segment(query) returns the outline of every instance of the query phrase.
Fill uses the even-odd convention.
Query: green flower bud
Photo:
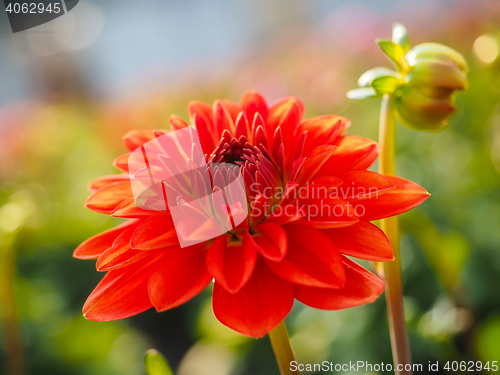
[[[453,93],[442,97],[426,95],[425,91],[418,87],[413,87],[409,85],[404,85],[394,93],[394,100],[396,112],[396,117],[402,124],[411,128],[423,130],[439,130],[445,126],[448,118],[455,112],[456,108],[453,104]]]
[[[414,65],[410,67],[404,76],[404,80],[407,84],[415,86],[426,86],[449,90],[463,90],[467,88],[467,79],[465,74],[455,65],[448,61],[445,62],[436,58],[427,57],[429,58],[422,58],[417,60]]]
[[[365,87],[363,93],[357,91],[361,89],[348,91],[347,96],[354,99],[360,98],[380,96],[388,94],[393,96],[395,105],[396,116],[401,123],[411,128],[425,130],[438,130],[446,126],[449,118],[456,110],[454,104],[456,90],[465,90],[468,85],[466,74],[468,70],[467,63],[463,56],[451,48],[435,43],[424,43],[416,46],[410,50],[408,38],[405,27],[398,23],[394,27],[392,41],[377,41],[380,47],[394,65],[397,71],[392,71],[382,68],[376,68],[369,71],[360,78],[359,84]],[[371,87],[372,91],[366,91]]]
[[[437,59],[444,62],[448,61],[456,66],[460,70],[465,74],[468,70],[468,66],[466,61],[462,55],[456,51],[449,47],[436,43],[423,43],[414,47],[406,56],[407,60],[411,66],[415,66],[419,59],[426,58],[432,58]]]

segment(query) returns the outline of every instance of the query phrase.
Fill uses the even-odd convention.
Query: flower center
[[[244,182],[244,186],[249,204],[249,212],[252,216],[252,221],[260,222],[273,211],[273,209],[280,200],[283,189],[283,181],[268,152],[265,148],[252,145],[246,137],[242,135],[238,138],[234,138],[226,130],[222,135],[220,143],[208,159],[209,164],[223,163],[231,163],[240,166],[240,171]],[[256,211],[260,211],[261,215],[256,215]]]
[[[218,146],[210,156],[208,161],[211,163],[231,163],[241,165],[248,159],[248,156],[255,153],[253,150],[254,148],[245,136],[241,136],[237,139],[232,137],[229,132],[225,131]]]

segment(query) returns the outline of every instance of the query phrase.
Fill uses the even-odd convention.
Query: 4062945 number
[[[47,4],[39,3],[9,3],[6,9],[6,13],[27,14],[55,13],[57,14],[61,12],[61,3],[51,3]]]
[[[480,361],[475,361],[477,362],[471,361],[448,361],[443,368],[446,370],[455,373],[459,371],[462,372],[466,372],[470,371],[471,372],[490,371],[495,372],[499,370],[498,361],[489,361],[484,363]]]

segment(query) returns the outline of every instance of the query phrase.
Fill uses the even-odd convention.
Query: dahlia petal
[[[186,302],[198,294],[211,282],[212,278],[211,274],[207,270],[205,259],[206,253],[202,246],[196,245],[183,248],[170,248],[157,263],[150,276],[148,286],[149,295],[152,303],[157,311],[164,311],[178,306]]]
[[[267,223],[267,222],[251,228],[261,235],[252,236],[250,239],[255,245],[256,248],[261,255],[270,260],[279,262],[284,258],[287,252],[288,244],[286,231],[279,225],[275,223]]]
[[[247,116],[244,112],[241,112],[237,118],[235,123],[236,129],[236,137],[238,140],[241,136],[248,137],[250,133],[250,129]]]
[[[129,180],[130,178],[128,174],[123,174],[121,175],[114,175],[104,176],[96,179],[92,181],[89,185],[89,190],[93,193],[102,188],[117,182],[122,182],[125,180]]]
[[[302,101],[296,97],[290,96],[282,99],[270,107],[269,112],[268,118],[268,122],[273,121],[283,115],[283,113],[287,111],[292,104],[292,103],[298,108],[299,121],[301,121],[304,116],[305,112],[305,107]]]
[[[307,137],[303,153],[304,155],[308,155],[314,148],[331,142],[345,130],[349,121],[344,117],[332,115],[327,115],[323,116],[319,116],[307,119],[302,122],[297,129],[297,135],[302,133],[307,132]]]
[[[378,146],[377,146],[370,148],[370,151],[365,154],[361,157],[359,159],[357,162],[351,165],[351,169],[354,170],[365,170],[371,167],[372,165],[376,160],[379,154],[379,150]]]
[[[134,151],[137,148],[141,146],[155,138],[154,130],[134,130],[129,132],[124,135],[123,140],[125,145],[130,151]]]
[[[243,96],[241,100],[241,109],[245,112],[246,116],[249,120],[253,120],[256,113],[260,114],[264,120],[267,120],[268,112],[268,107],[266,102],[264,98],[257,92],[252,90],[246,92]]]
[[[288,181],[286,184],[282,197],[279,204],[283,206],[288,205],[294,202],[296,199],[298,195],[300,185],[293,181]]]
[[[251,224],[257,223],[264,219],[269,209],[270,205],[269,201],[265,195],[259,194],[253,201],[251,205],[251,209],[250,220]]]
[[[241,108],[239,103],[232,101],[224,99],[222,99],[218,101],[222,103],[223,103],[227,110],[230,115],[230,116],[234,123],[241,112]],[[231,134],[234,135],[234,133]]]
[[[317,177],[321,177],[335,175],[338,173],[345,172],[355,169],[367,169],[376,158],[378,152],[376,142],[366,138],[351,136],[343,136],[338,138],[334,144],[338,147],[335,153],[322,167],[316,176]]]
[[[274,157],[276,154],[280,147],[283,143],[283,132],[281,127],[277,127],[271,139],[272,140],[272,144],[270,147]]]
[[[198,101],[193,101],[188,104],[188,110],[192,123],[195,123],[195,116],[203,118],[208,127],[208,128],[212,128],[213,123],[212,122],[212,118],[213,110],[211,106],[206,103]]]
[[[136,255],[140,253],[145,254],[146,252],[138,250],[132,250],[130,247],[130,240],[136,228],[130,228],[120,234],[113,243],[113,246],[100,255],[96,263],[96,269],[99,271],[108,271],[128,264],[130,260]]]
[[[111,247],[118,236],[129,228],[136,228],[140,224],[141,220],[130,220],[120,225],[105,231],[86,240],[76,248],[73,254],[74,257],[80,259],[94,259],[99,257],[103,252]]]
[[[261,125],[254,127],[254,133],[253,138],[254,144],[259,146],[259,148],[262,144],[263,146],[268,147],[268,143],[264,128],[262,125]],[[257,114],[256,119],[259,118],[259,114],[258,116]]]
[[[133,196],[130,181],[117,182],[106,186],[102,188],[89,197],[86,202],[86,207],[94,211],[101,213],[110,214],[119,204]]]
[[[396,187],[389,179],[378,173],[364,170],[356,170],[336,175],[336,177],[343,181],[342,185],[337,190],[339,197],[346,200],[359,199],[365,199],[373,197],[383,193],[388,190]]]
[[[306,182],[312,180],[316,174],[331,157],[335,154],[336,150],[336,146],[323,145],[325,146],[320,146],[313,151],[311,156],[306,157],[298,175],[293,179],[298,183],[302,185]]]
[[[307,138],[307,132],[303,132],[298,134],[294,142],[293,149],[294,147],[294,160],[298,159],[304,156],[304,152],[306,144]]]
[[[247,282],[253,273],[257,259],[257,250],[249,234],[243,233],[240,243],[230,242],[229,240],[230,236],[222,236],[216,239],[208,250],[206,259],[208,268],[215,280],[219,284],[230,293],[237,293]]]
[[[219,188],[215,187],[211,196],[213,211],[215,216],[213,220],[217,219],[217,221],[225,226],[225,228],[229,229],[233,227],[230,220],[230,211],[227,205],[227,197],[224,191]],[[192,232],[193,228],[197,228],[195,226],[190,229],[186,227],[188,232]],[[197,225],[201,225],[200,221]]]
[[[298,284],[317,287],[336,288],[342,288],[345,282],[345,272],[340,253],[337,251],[335,246],[326,235],[315,229],[306,227],[292,223],[284,226],[288,239],[288,249],[285,258],[280,262],[266,261],[271,270],[285,280]]]
[[[188,197],[192,200],[188,200],[180,199],[177,207],[185,216],[190,217],[198,217],[203,220],[209,219],[208,218],[208,217],[198,202],[190,197]]]
[[[214,313],[218,320],[227,326],[245,335],[257,338],[265,335],[278,325],[289,313],[293,305],[293,287],[291,283],[285,281],[274,274],[262,260],[258,260],[256,267],[252,276],[243,288],[237,293],[231,294],[216,282],[213,291],[213,307]]]
[[[304,217],[301,221],[301,225],[312,227],[317,229],[342,227],[354,224],[360,220],[357,213],[357,207],[349,202],[339,198],[329,198],[325,199],[321,198],[314,198],[313,198],[312,194],[310,198],[302,199],[299,195],[298,204],[302,211],[303,211]]]
[[[285,156],[293,155],[293,147],[295,131],[301,120],[300,110],[296,102],[292,100],[276,111],[270,110],[266,128],[266,133],[269,140],[273,140],[274,135],[277,129],[280,129],[282,134],[282,145],[284,146]],[[276,148],[272,148],[272,153],[276,152]]]
[[[304,213],[297,206],[293,205],[286,205],[282,206],[280,205],[272,214],[268,216],[265,223],[273,223],[281,226],[301,219],[304,217]]]
[[[128,266],[133,263],[137,262],[148,256],[148,252],[143,251],[139,250],[134,250],[129,247],[127,248],[112,248],[107,250],[99,257],[98,262],[96,266],[97,271],[109,271]]]
[[[152,250],[165,248],[178,245],[178,241],[172,218],[169,216],[155,216],[142,221],[133,234],[131,241],[131,245],[132,249],[141,250]]]
[[[266,121],[265,121],[260,113],[255,113],[254,118],[249,120],[251,126],[249,135],[251,136],[249,139],[252,144],[259,146],[260,144],[261,143],[268,147],[267,139],[266,138],[264,128],[266,125]],[[257,135],[257,131],[260,129],[258,128],[262,128],[262,133],[263,134],[259,136],[260,143],[258,140]]]
[[[209,155],[214,151],[216,142],[213,140],[218,138],[213,130],[210,129],[211,125],[211,121],[209,124],[203,116],[194,113],[194,117],[193,121],[195,125],[200,141],[203,152]]]
[[[366,221],[376,220],[400,214],[411,209],[425,201],[431,195],[423,188],[414,182],[395,176],[384,175],[397,187],[386,191],[377,196],[367,199],[353,202],[359,215],[361,220]]]
[[[114,166],[122,171],[123,171],[127,173],[129,172],[129,162],[128,164],[130,154],[125,154],[116,158],[113,163]]]
[[[320,309],[331,310],[343,309],[357,306],[373,302],[379,297],[384,288],[384,282],[380,279],[356,263],[345,257],[342,257],[346,272],[346,281],[343,289],[336,289],[318,288],[299,285],[294,286],[295,298],[301,302],[309,306]]]
[[[394,259],[392,248],[388,239],[382,230],[373,224],[366,222],[359,222],[353,225],[341,228],[330,229],[326,229],[322,231],[336,245],[339,252],[346,255],[362,259],[373,261],[390,261]]]
[[[172,115],[169,119],[169,120],[170,123],[173,131],[181,129],[188,127],[188,124],[183,119],[178,116],[174,115]]]
[[[83,310],[83,314],[87,319],[95,321],[105,321],[123,319],[140,313],[152,307],[148,291],[148,279],[155,262],[162,255],[161,252],[150,252],[148,257],[137,263],[132,267],[125,267],[108,272],[90,295],[84,305]]]
[[[135,198],[130,198],[125,200],[121,203],[111,212],[111,216],[119,218],[141,218],[154,216],[159,214],[159,211],[154,211],[142,209],[136,206]],[[164,214],[168,211],[163,211]]]
[[[349,226],[359,222],[359,219],[351,219],[349,220],[328,220],[322,221],[304,220],[300,220],[299,224],[303,226],[320,230],[335,228],[341,228]]]
[[[185,241],[190,241],[199,242],[211,239],[228,231],[226,228],[212,216],[210,218],[206,219],[198,217],[190,217],[180,220],[176,225],[176,229],[180,237]],[[229,214],[225,217],[229,220]]]
[[[214,104],[213,114],[214,124],[216,130],[216,134],[221,135],[225,129],[232,135],[234,135],[236,130],[233,118],[232,119],[231,113],[226,105],[223,101],[216,101]]]
[[[293,181],[299,174],[305,162],[306,158],[304,157],[302,157],[302,158],[294,160],[292,164],[292,166],[290,176],[290,180],[292,180]]]
[[[332,189],[338,187],[343,184],[343,180],[337,177],[329,176],[325,177],[318,178],[313,180],[311,184],[312,185],[316,187],[323,187],[327,188],[327,191],[332,191]]]

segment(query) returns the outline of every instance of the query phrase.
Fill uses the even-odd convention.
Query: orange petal
[[[118,236],[129,228],[136,228],[140,224],[140,220],[130,220],[114,228],[110,229],[88,239],[76,248],[73,254],[74,257],[80,259],[93,259],[97,258],[106,250],[112,247],[113,243]]]
[[[114,160],[113,165],[119,169],[127,173],[129,172],[129,167],[128,162],[130,154],[125,154],[118,157]]]
[[[395,186],[389,179],[378,173],[364,170],[355,170],[335,175],[343,182],[341,186],[339,186],[335,193],[342,199],[347,200],[365,199],[379,195],[390,189],[394,189]]]
[[[376,142],[366,138],[351,136],[342,136],[334,144],[338,147],[335,153],[323,166],[316,177],[321,177],[334,175],[354,169],[367,169],[376,158],[378,152]]]
[[[219,101],[224,104],[228,111],[233,122],[235,122],[241,110],[239,103],[228,100],[222,99]]]
[[[273,273],[260,258],[257,264],[252,277],[238,293],[230,293],[216,282],[213,291],[213,310],[217,319],[227,326],[238,332],[251,337],[261,337],[268,333],[284,319],[291,310],[293,303],[293,287],[291,283],[285,281]]]
[[[202,118],[211,129],[213,125],[212,118],[213,110],[211,106],[206,103],[198,101],[191,101],[188,106],[188,110],[192,123],[195,123],[195,115]]]
[[[329,160],[336,152],[336,147],[334,146],[324,145],[316,148],[312,155],[306,158],[305,159],[301,169],[299,171],[297,176],[292,176],[290,177],[300,185],[304,185],[309,181],[315,178],[316,175]]]
[[[140,262],[135,263],[133,267],[125,267],[108,272],[87,299],[83,308],[83,314],[87,319],[95,321],[105,321],[123,319],[140,313],[152,307],[148,291],[148,283],[149,277],[158,258],[164,254],[161,252],[150,252],[148,257]]]
[[[129,263],[128,262],[132,258],[139,253],[144,254],[146,253],[136,250],[132,250],[130,246],[130,242],[135,228],[129,228],[118,236],[114,242],[112,247],[108,249],[100,255],[96,263],[96,267],[98,271],[107,271],[111,269],[117,268],[117,266],[122,266]]]
[[[384,282],[356,263],[346,257],[342,257],[344,266],[346,270],[346,281],[343,289],[336,289],[318,288],[299,285],[295,285],[295,298],[301,302],[309,306],[320,309],[331,310],[343,309],[357,306],[373,302],[378,298],[383,291],[384,287]]]
[[[250,238],[255,244],[256,248],[259,252],[262,255],[268,259],[279,262],[284,258],[287,252],[288,244],[286,231],[279,225],[275,223],[268,223],[266,222],[253,228],[258,234]]]
[[[178,306],[191,299],[203,290],[212,280],[212,275],[208,272],[205,260],[206,252],[202,246],[195,245],[184,248],[172,248],[166,251],[151,274],[149,279],[148,288],[150,298],[157,311],[164,311]]]
[[[169,120],[170,123],[173,131],[181,129],[188,127],[188,124],[183,119],[178,116],[174,115],[172,115]]]
[[[134,130],[125,134],[123,138],[124,143],[127,148],[131,151],[133,151],[137,148],[143,145],[151,140],[155,138],[154,130]]]
[[[286,256],[281,262],[266,261],[269,266],[277,275],[286,280],[293,283],[298,284],[317,287],[336,288],[342,288],[345,281],[345,272],[340,253],[336,250],[335,246],[326,235],[315,229],[306,227],[292,223],[284,226],[288,239],[288,248]]]
[[[397,187],[381,193],[382,194],[364,200],[360,200],[353,202],[356,211],[362,221],[370,221],[397,215],[407,211],[424,202],[430,195],[426,190],[414,182],[399,177],[384,175]]]
[[[324,116],[319,116],[307,119],[302,122],[297,129],[296,135],[307,132],[306,142],[304,146],[303,155],[306,156],[316,147],[330,143],[346,129],[350,121],[343,117],[334,115],[326,115]]]
[[[133,234],[131,242],[131,248],[138,250],[151,250],[167,248],[167,247],[179,245],[177,236],[171,216],[156,216],[145,220],[140,224]]]
[[[138,207],[135,202],[135,198],[130,198],[125,200],[121,203],[112,211],[111,215],[115,217],[122,218],[142,218],[154,216],[167,213],[167,211],[155,211],[142,209]]]
[[[245,113],[248,120],[252,122],[254,118],[256,113],[259,113],[266,122],[268,115],[268,107],[266,102],[264,98],[257,92],[252,90],[246,92],[243,96],[241,100],[241,108]]]
[[[235,123],[235,119],[233,120],[232,116],[230,111],[224,102],[219,100],[214,103],[213,113],[214,125],[217,135],[221,136],[225,129],[232,135],[234,135],[236,131]]]
[[[340,253],[362,259],[374,261],[390,261],[394,259],[392,248],[384,232],[375,225],[368,222],[360,222],[347,227],[322,230],[337,247]]]
[[[194,113],[194,121],[202,149],[205,154],[210,154],[214,151],[216,143],[214,139],[218,139],[213,128],[212,129],[211,121],[209,124],[204,117]]]
[[[122,182],[125,180],[129,180],[129,175],[127,174],[123,174],[121,175],[110,175],[101,177],[92,181],[89,185],[89,190],[93,193],[102,188],[111,184],[118,182]]]
[[[102,188],[89,197],[86,202],[86,207],[94,211],[107,214],[110,214],[119,204],[133,196],[130,181],[124,181],[122,182],[117,182],[106,186]]]
[[[222,287],[231,293],[236,293],[246,284],[253,272],[257,261],[257,250],[249,234],[245,233],[241,236],[241,242],[229,241],[230,236],[222,236],[216,239],[208,250],[206,259],[208,268],[215,279]]]

